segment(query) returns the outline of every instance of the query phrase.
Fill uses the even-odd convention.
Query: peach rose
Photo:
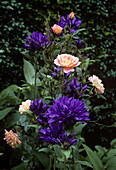
[[[26,101],[21,103],[23,104],[19,106],[19,111],[21,114],[25,112],[26,111],[30,110],[31,100],[26,100]]]
[[[74,18],[74,12],[72,12],[69,14],[69,18],[72,19]]]
[[[56,34],[60,34],[62,32],[63,28],[56,24],[55,23],[53,27],[51,27],[54,33]]]
[[[8,132],[5,128],[5,136],[4,140],[6,140],[7,144],[8,144],[13,148],[17,148],[19,143],[20,145],[21,143],[22,142],[18,139],[18,135],[11,130]]]
[[[105,93],[104,92],[105,87],[104,89],[102,82],[101,84],[102,80],[101,80],[96,76],[94,75],[88,78],[88,79],[91,83],[92,81],[93,86],[95,86],[96,87],[95,92],[99,94]]]
[[[74,68],[72,67],[76,67],[79,66],[81,62],[79,62],[79,58],[76,57],[69,54],[60,54],[62,55],[58,55],[56,59],[54,60],[54,64],[58,65],[56,66],[60,66],[64,67],[63,71],[65,72],[63,73],[67,73],[71,71],[72,72],[74,72]]]

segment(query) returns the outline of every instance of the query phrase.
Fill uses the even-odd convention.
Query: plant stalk
[[[72,148],[72,155],[74,167],[74,170],[76,170],[75,162],[74,155],[74,148]]]
[[[38,56],[36,56],[35,63],[35,77],[34,90],[34,94],[33,99],[35,102],[35,96],[36,90],[36,86],[37,74],[37,62]]]
[[[66,155],[64,153],[64,170],[66,170]]]

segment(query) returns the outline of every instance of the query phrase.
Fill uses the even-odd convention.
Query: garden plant
[[[24,54],[24,66],[23,68],[25,80],[23,80],[21,86],[11,85],[0,93],[0,106],[2,110],[0,112],[0,120],[2,120],[2,128],[4,131],[4,145],[9,145],[14,151],[15,165],[11,170],[26,169],[58,170],[62,169],[67,170],[79,170],[83,169],[105,170],[105,169],[112,170],[116,169],[116,138],[110,144],[110,148],[108,149],[99,145],[95,146],[93,150],[87,146],[84,137],[83,131],[91,120],[91,115],[97,106],[92,106],[92,101],[95,99],[106,99],[104,95],[105,87],[104,83],[98,75],[92,74],[89,69],[89,65],[93,65],[95,61],[92,57],[87,55],[87,51],[92,48],[87,45],[80,37],[80,32],[82,35],[85,28],[80,28],[81,23],[81,19],[78,18],[73,11],[65,16],[58,16],[57,23],[51,24],[52,16],[51,18],[50,12],[48,17],[45,21],[45,32],[37,32],[33,31],[32,34],[27,35],[24,46],[25,50]],[[5,153],[0,153],[1,157]]]

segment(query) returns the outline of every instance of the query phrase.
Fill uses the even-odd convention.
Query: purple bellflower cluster
[[[54,72],[52,73],[51,74],[51,75],[54,79],[58,80],[58,73],[60,73],[62,69],[61,65],[58,70],[55,66],[54,68]],[[64,75],[64,76],[68,78],[70,76],[71,72],[68,72],[68,73]]]
[[[48,109],[47,110],[45,114],[45,115],[48,119],[48,123],[51,124],[51,123],[60,122],[58,123],[63,124],[67,127],[71,126],[69,125],[73,125],[78,121],[80,121],[84,123],[84,120],[89,120],[88,116],[88,112],[86,108],[88,106],[85,106],[83,101],[78,99],[74,99],[74,97],[69,98],[65,96],[63,97],[62,97],[58,99],[54,100],[53,105]]]
[[[63,148],[66,149],[70,146],[76,144],[77,142],[77,141],[72,134],[68,135],[67,134],[64,130],[63,128],[63,124],[62,126],[59,122],[56,124],[49,124],[49,129],[44,127],[44,128],[39,131],[39,132],[41,135],[41,137],[40,138],[44,140],[46,142],[52,144],[57,144],[62,146],[63,144]]]
[[[69,97],[74,97],[75,98],[81,96],[83,96],[83,94],[87,87],[87,84],[82,87],[82,84],[81,83],[77,83],[77,78],[75,77],[69,85],[68,91],[69,95]]]
[[[67,80],[64,81],[64,86],[62,87],[63,93],[69,96],[70,97],[78,98],[79,96],[83,96],[83,94],[87,87],[87,84],[82,87],[82,83],[77,83],[77,78],[75,77],[72,81],[71,83]]]
[[[36,113],[34,114],[39,115],[40,113],[44,113],[47,109],[48,105],[47,104],[43,105],[43,103],[42,99],[38,100],[36,97],[35,101],[31,101],[30,110],[34,112],[32,113]]]
[[[67,19],[66,19],[63,17],[60,18],[60,22],[58,22],[58,25],[62,27],[64,29],[66,25],[66,29],[69,29],[71,26],[71,33],[74,33],[76,30],[77,32],[77,30],[79,27],[81,23],[81,21],[79,18],[78,21],[74,15],[74,18],[71,20],[68,13],[67,15]]]
[[[45,45],[45,47],[48,47],[50,45],[48,39],[47,35],[44,36],[44,34],[43,36],[41,32],[37,33],[39,32],[33,32],[32,34],[32,38],[29,34],[26,38],[26,42],[28,43],[23,45],[29,50],[36,49],[36,50]]]
[[[86,47],[85,43],[82,41],[81,41],[80,37],[76,42],[75,45],[76,45],[78,49],[82,49]]]

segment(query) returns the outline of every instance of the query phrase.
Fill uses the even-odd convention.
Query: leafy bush
[[[9,165],[10,169],[64,169],[103,169],[109,168],[110,169],[115,168],[115,162],[116,158],[115,151],[115,146],[116,142],[114,138],[109,149],[101,146],[95,146],[97,151],[93,151],[87,146],[82,133],[84,127],[87,127],[87,123],[93,122],[100,125],[99,123],[90,119],[93,112],[98,114],[99,109],[106,107],[103,102],[101,106],[93,104],[93,102],[97,96],[98,100],[102,99],[102,103],[106,98],[103,94],[105,90],[101,80],[96,76],[92,74],[91,76],[89,68],[89,64],[92,66],[98,60],[94,58],[90,58],[86,55],[87,51],[93,49],[93,47],[88,47],[79,36],[86,29],[80,28],[81,20],[75,17],[73,12],[66,16],[68,17],[61,17],[56,26],[56,24],[51,27],[50,14],[45,22],[45,32],[43,33],[34,32],[26,37],[25,46],[27,50],[23,52],[24,58],[24,68],[23,66],[25,80],[21,87],[16,85],[11,85],[0,93],[0,104],[1,112],[0,116],[1,124],[1,129],[2,137],[5,129],[5,137],[4,139],[14,150],[10,158]],[[1,147],[1,157],[4,158],[5,146],[5,142],[3,142],[3,147]]]

